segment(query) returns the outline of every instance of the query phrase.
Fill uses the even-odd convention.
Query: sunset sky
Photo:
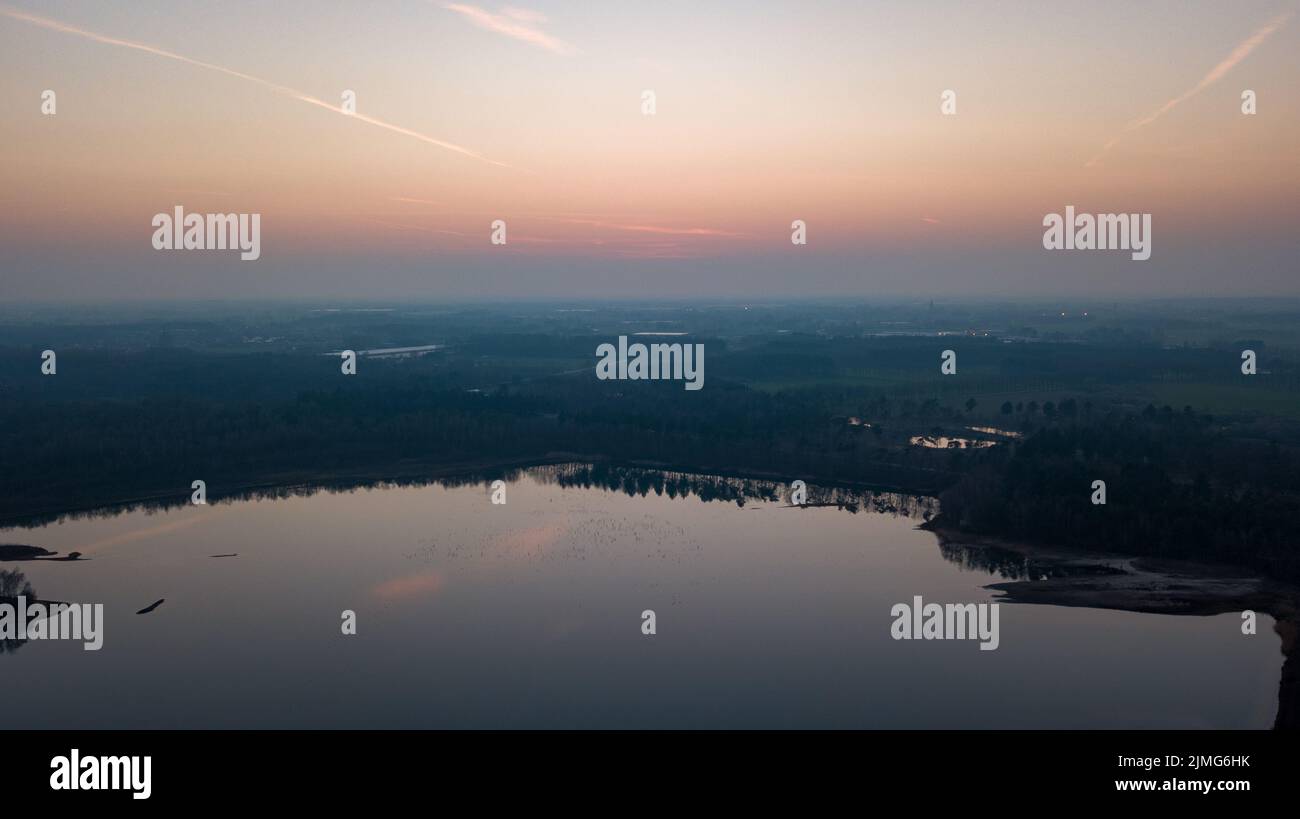
[[[317,298],[397,299],[828,296],[1300,295],[1300,10],[1296,2],[675,2],[448,3],[429,0],[230,2],[84,2],[0,0],[0,299]],[[1042,249],[1043,217],[1068,205],[1082,212],[1150,212],[1154,235],[1152,260],[1134,263],[1126,253],[1051,252]],[[231,252],[155,252],[150,219],[179,205],[187,211],[261,213],[261,259],[247,263]],[[808,222],[808,245],[789,242],[794,218]],[[507,221],[507,246],[489,244],[494,219]],[[1242,89],[1257,93],[1258,114],[1241,114]],[[939,112],[944,89],[957,92],[957,115]],[[356,93],[358,117],[338,110],[348,88]],[[45,89],[57,93],[57,114],[40,111]],[[653,117],[640,111],[646,89],[657,97]]]

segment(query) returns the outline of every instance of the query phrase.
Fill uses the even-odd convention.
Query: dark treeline
[[[191,356],[190,367],[172,369],[174,353],[147,354],[94,352],[95,372],[117,373],[108,395],[78,399],[70,386],[79,378],[63,360],[50,385],[0,396],[0,449],[5,456],[0,476],[0,517],[7,520],[169,493],[188,498],[191,482],[201,478],[216,497],[255,484],[327,480],[333,475],[372,472],[377,479],[404,471],[403,466],[461,463],[471,466],[544,457],[556,452],[733,474],[747,472],[864,484],[931,494],[952,480],[946,453],[887,446],[879,436],[848,427],[838,412],[852,397],[839,387],[770,394],[713,377],[704,391],[688,392],[680,382],[600,382],[588,371],[468,388],[470,363],[362,360],[357,377],[337,376],[338,360],[313,356]],[[291,390],[306,373],[325,388]],[[124,398],[134,386],[139,398]],[[254,382],[244,394],[239,384]]]
[[[1251,567],[1274,577],[1300,581],[1300,453],[1278,442],[1242,437],[1207,416],[1150,407],[1142,413],[1110,413],[1094,419],[1064,419],[1038,430],[1017,445],[968,453],[964,477],[941,494],[942,513],[937,525],[1006,538],[1139,555],[1206,560]],[[1105,481],[1105,505],[1093,504],[1093,481]]]
[[[162,319],[146,311],[126,322],[88,316],[57,324],[38,311],[0,326],[0,522],[17,523],[134,500],[187,502],[193,480],[205,480],[210,500],[256,489],[362,483],[571,460],[755,478],[942,495],[945,522],[970,531],[1125,552],[1224,560],[1295,578],[1298,564],[1287,536],[1296,530],[1300,356],[1266,342],[1285,336],[1288,313],[1264,304],[1226,314],[1220,307],[1152,308],[1134,319],[1119,305],[1102,316],[1016,307],[918,305],[623,306],[341,310],[279,307],[249,314],[214,308]],[[681,382],[600,381],[593,375],[596,345],[635,332],[681,332],[665,340],[705,344],[705,389],[686,392]],[[608,473],[603,478],[649,491],[677,492],[676,484],[642,474]],[[1229,404],[1212,419],[1201,411],[1147,406],[1148,400]],[[1262,356],[1259,375],[1240,374],[1240,350],[1247,345]],[[361,351],[356,376],[342,376],[336,350]],[[403,358],[365,352],[426,344],[437,349]],[[40,351],[58,349],[58,375],[41,375]],[[958,376],[940,374],[940,351],[958,351]],[[1090,504],[1091,482],[1107,481],[1107,505]],[[1221,341],[1196,345],[1167,342],[1194,331]],[[1234,409],[1224,396],[1256,403]],[[1014,442],[991,427],[1024,434]],[[988,450],[961,447],[1000,441]]]

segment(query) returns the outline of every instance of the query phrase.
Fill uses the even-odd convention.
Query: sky
[[[0,1],[0,300],[279,299],[563,299],[913,295],[951,297],[1300,295],[1300,1],[1283,2],[709,2],[440,2],[436,0]],[[1140,263],[1122,251],[1046,251],[1043,218],[1069,205],[1084,213],[1151,213],[1153,255]],[[187,213],[260,213],[260,259],[242,262],[235,251],[156,251],[152,218],[179,205]],[[795,219],[806,223],[807,244],[791,244]],[[506,222],[506,244],[491,243],[493,221]],[[1255,92],[1256,114],[1242,114],[1242,91]],[[946,90],[955,92],[956,114],[940,110]],[[344,92],[355,93],[356,115],[342,111]],[[55,92],[55,113],[41,110],[46,90]]]

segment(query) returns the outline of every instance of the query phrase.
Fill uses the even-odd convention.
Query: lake
[[[635,471],[593,473],[581,465],[531,468],[508,476],[505,504],[493,504],[488,484],[387,486],[70,518],[33,529],[0,529],[0,541],[84,554],[83,560],[6,562],[0,568],[21,571],[41,599],[105,604],[104,647],[93,653],[76,642],[30,641],[0,656],[11,728],[573,727],[603,728],[1268,728],[1276,712],[1282,656],[1272,620],[1261,613],[1257,635],[1242,636],[1239,616],[1184,617],[1046,605],[1002,604],[998,650],[984,651],[972,640],[893,640],[891,608],[901,602],[988,603],[997,596],[983,587],[1004,577],[945,557],[934,534],[915,528],[934,500],[808,489],[829,504],[792,508],[765,482]],[[355,611],[357,634],[341,634],[342,611]],[[655,611],[656,634],[643,635],[641,613]],[[135,613],[162,597],[166,601],[148,614]]]

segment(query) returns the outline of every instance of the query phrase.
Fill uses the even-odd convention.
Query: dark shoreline
[[[1236,567],[1182,560],[1133,556],[1013,542],[995,537],[973,535],[947,527],[940,515],[920,526],[936,535],[941,548],[1009,552],[1041,566],[1062,568],[1060,576],[1016,579],[984,586],[999,593],[998,603],[1079,607],[1182,616],[1207,616],[1252,611],[1271,615],[1283,657],[1274,730],[1300,730],[1300,603],[1300,588]]]
[[[1295,619],[1300,609],[1300,588],[1240,567],[1177,559],[1157,558],[1038,544],[1021,543],[991,536],[975,535],[946,526],[939,517],[918,527],[931,532],[946,546],[1001,550],[1015,553],[1040,564],[1069,570],[1062,576],[1033,579],[1016,579],[985,586],[1002,594],[1003,602],[1107,608],[1146,613],[1210,616],[1232,611],[1259,610],[1279,619]]]
[[[536,467],[575,463],[736,479],[787,483],[801,478],[818,486],[934,498],[937,494],[934,489],[867,481],[823,478],[805,475],[789,475],[770,471],[703,465],[685,465],[645,459],[615,459],[604,456],[569,452],[549,452],[538,456],[461,462],[413,461],[383,468],[267,474],[251,481],[223,485],[217,480],[208,481],[208,503],[215,503],[275,496],[293,489],[321,490],[407,483],[415,484],[455,478],[490,480],[508,472]],[[187,486],[183,488],[130,493],[126,496],[107,494],[104,498],[0,516],[0,528],[35,528],[60,519],[81,514],[125,512],[138,507],[168,508],[187,504],[192,490]]]
[[[1002,592],[1009,602],[1040,602],[1163,613],[1206,615],[1249,608],[1292,619],[1300,608],[1300,587],[1266,577],[1258,572],[1238,566],[1024,542],[965,531],[950,524],[940,512],[917,526],[936,535],[941,545],[1003,550],[1055,565],[1080,569],[1103,560],[1123,565],[1105,581],[1082,570],[1073,577],[991,584],[989,588]],[[282,496],[289,492],[341,490],[389,484],[424,484],[442,480],[489,481],[512,472],[536,467],[580,464],[786,484],[800,478],[822,488],[937,498],[938,493],[916,487],[806,475],[796,476],[763,470],[695,464],[685,465],[645,459],[626,460],[572,452],[552,452],[528,457],[455,462],[410,461],[389,467],[331,472],[293,472],[270,475],[236,485],[209,484],[209,504]],[[0,517],[0,528],[34,528],[71,516],[101,513],[109,516],[142,507],[169,509],[189,503],[190,488],[159,490]]]
[[[918,524],[918,528],[934,533],[942,545],[1004,550],[1055,565],[1080,569],[1103,560],[1123,565],[1105,581],[1083,570],[1073,577],[991,584],[989,588],[1002,592],[1009,602],[1041,602],[1162,613],[1209,615],[1231,610],[1253,609],[1292,620],[1300,607],[1300,588],[1240,566],[1146,556],[1017,541],[965,531],[950,524],[941,513]],[[787,484],[799,478],[824,488],[936,498],[939,494],[914,487],[804,475],[794,476],[770,471],[694,464],[686,465],[643,459],[626,460],[572,452],[550,452],[528,457],[455,462],[412,461],[384,468],[264,475],[255,480],[228,486],[214,482],[209,485],[209,504],[281,496],[300,489],[309,492],[350,489],[391,484],[424,484],[441,480],[488,481],[517,470],[567,464],[580,464]],[[0,517],[0,528],[34,528],[71,516],[101,513],[109,516],[142,507],[165,509],[189,504],[190,488],[179,490],[159,490]]]

